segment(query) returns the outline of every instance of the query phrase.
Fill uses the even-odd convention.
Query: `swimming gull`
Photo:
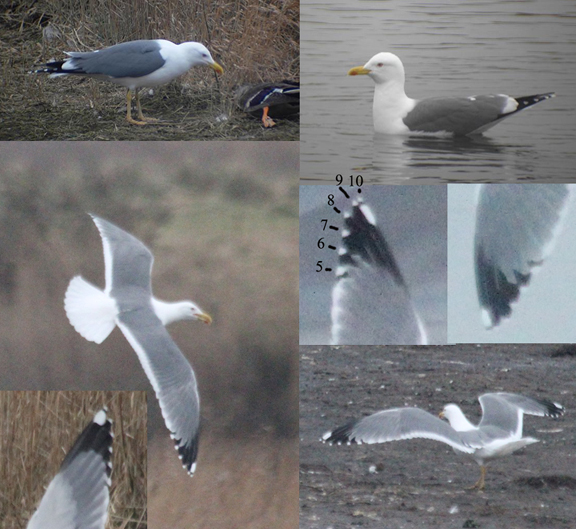
[[[468,454],[480,465],[481,473],[480,478],[472,488],[483,490],[485,483],[486,465],[490,460],[508,455],[525,446],[539,441],[535,438],[522,436],[524,414],[557,418],[564,413],[564,408],[559,404],[546,400],[542,400],[511,393],[488,393],[480,396],[479,400],[483,413],[480,423],[476,426],[470,423],[456,404],[447,404],[439,416],[448,420],[449,424],[422,409],[409,407],[384,410],[347,424],[323,435],[322,441],[334,444],[348,443],[369,444],[416,438],[421,438],[439,441],[449,445],[457,452]]]
[[[65,308],[69,321],[79,334],[90,341],[101,343],[117,325],[135,351],[155,391],[167,426],[184,467],[191,476],[194,472],[197,459],[200,416],[199,397],[195,375],[190,365],[164,327],[172,322],[184,319],[192,319],[210,323],[212,318],[191,301],[167,303],[153,297],[151,287],[151,273],[153,257],[148,248],[136,238],[104,219],[91,215],[101,235],[104,249],[106,287],[103,291],[76,275],[71,281],[65,296]]]
[[[280,118],[292,116],[299,113],[300,91],[299,82],[286,80],[278,83],[269,82],[253,85],[248,85],[240,86],[235,92],[235,98],[238,105],[246,112],[252,115],[260,117],[265,128],[272,127],[276,125],[272,118]]]
[[[65,457],[58,473],[50,483],[37,510],[28,523],[27,529],[104,529],[106,523],[109,497],[111,466],[110,462],[113,436],[111,432],[111,422],[107,417],[107,411],[105,407],[97,413],[92,421],[83,431]]]
[[[518,300],[521,288],[529,283],[533,268],[542,265],[544,259],[550,252],[560,230],[561,222],[571,195],[571,188],[564,184],[483,184],[480,188],[477,209],[475,239],[475,263],[477,290],[484,323],[488,328],[496,327],[502,319],[511,315],[511,303]]]
[[[365,65],[350,69],[348,75],[368,75],[376,84],[373,105],[374,132],[384,134],[432,133],[441,133],[461,136],[481,134],[504,119],[541,101],[554,97],[555,93],[549,93],[518,97],[499,94],[464,97],[442,97],[417,100],[409,98],[405,92],[405,74],[403,65],[399,57],[391,53],[383,52],[371,58]]]
[[[121,43],[99,50],[87,52],[65,52],[71,58],[46,63],[43,68],[37,69],[33,73],[48,73],[52,77],[71,75],[81,75],[109,81],[127,88],[127,121],[133,124],[141,125],[158,120],[143,117],[138,90],[142,87],[152,87],[165,84],[184,74],[194,66],[207,65],[218,73],[223,73],[223,68],[215,62],[207,48],[203,44],[196,42],[186,42],[178,44],[162,39],[154,40],[138,40]],[[131,104],[134,91],[137,106],[138,120],[132,119]]]
[[[345,213],[345,223],[342,232],[342,245],[339,249],[339,265],[336,271],[337,281],[333,289],[331,313],[332,321],[332,345],[354,345],[427,344],[427,338],[424,326],[412,303],[408,289],[388,243],[376,224],[376,218],[369,206],[358,199],[353,202],[352,212]]]

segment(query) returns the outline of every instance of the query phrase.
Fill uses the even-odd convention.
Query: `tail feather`
[[[67,316],[71,324],[77,332],[87,340],[100,344],[112,331],[116,325],[115,320],[118,311],[115,302],[108,295],[79,276],[75,276],[71,281],[65,295],[64,305]]]
[[[39,68],[31,71],[30,73],[48,74],[52,77],[56,77],[76,74],[83,75],[87,74],[81,68],[76,66],[76,64],[72,63],[72,58],[59,61],[51,61],[44,64]]]

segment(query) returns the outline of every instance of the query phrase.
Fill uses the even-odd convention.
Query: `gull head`
[[[381,52],[372,57],[365,65],[356,67],[349,70],[348,75],[352,76],[361,75],[367,75],[372,78],[376,84],[381,84],[392,81],[398,81],[404,84],[404,67],[399,57],[389,52]]]
[[[153,298],[152,303],[155,312],[158,317],[165,326],[173,322],[181,320],[199,320],[205,323],[210,324],[212,320],[211,316],[205,312],[192,301],[181,301],[173,303],[164,302]]]
[[[214,60],[209,51],[203,44],[196,42],[187,42],[179,45],[186,51],[188,59],[192,66],[201,65],[207,65],[219,74],[223,74],[223,67]]]
[[[450,424],[454,430],[459,431],[467,431],[477,429],[477,427],[471,424],[468,420],[464,415],[459,406],[455,404],[446,404],[438,416],[442,419],[447,419]]]
[[[183,301],[179,303],[181,318],[179,319],[188,319],[199,320],[205,323],[210,324],[212,323],[212,317],[201,309],[194,303],[190,301]]]

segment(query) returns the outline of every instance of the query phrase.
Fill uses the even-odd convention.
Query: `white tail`
[[[65,294],[64,305],[67,316],[71,324],[78,333],[86,339],[99,344],[103,342],[115,327],[115,319],[118,312],[115,301],[101,290],[89,283],[79,276],[75,276],[71,281]]]

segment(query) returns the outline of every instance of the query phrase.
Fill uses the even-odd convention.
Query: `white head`
[[[181,320],[199,320],[205,323],[210,324],[212,320],[211,316],[202,310],[194,303],[190,301],[182,301],[171,303],[164,302],[153,298],[152,303],[155,313],[165,326],[173,322]]]
[[[190,319],[199,320],[205,323],[209,324],[213,321],[210,315],[209,315],[201,309],[194,303],[190,301],[183,301],[178,303],[181,311],[181,319]]]
[[[470,423],[461,410],[456,404],[447,404],[443,409],[439,416],[448,420],[453,429],[457,431],[466,431],[476,429],[476,426]]]
[[[223,73],[223,69],[219,64],[215,62],[207,48],[203,44],[196,42],[186,42],[179,45],[179,47],[185,49],[191,66],[207,65],[221,75]]]
[[[367,75],[372,78],[376,84],[381,84],[389,82],[396,83],[400,83],[404,87],[405,76],[403,64],[398,56],[388,52],[381,52],[374,56],[363,66],[353,68],[349,70],[348,75]]]

